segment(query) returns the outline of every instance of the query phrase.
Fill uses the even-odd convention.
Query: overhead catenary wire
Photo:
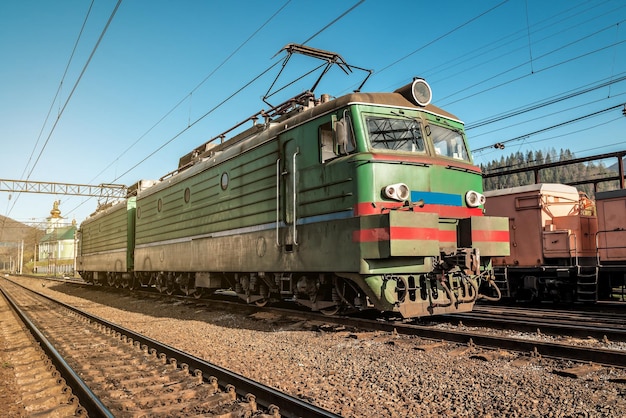
[[[38,136],[24,169],[20,177],[20,179],[24,177],[41,138],[55,104],[63,86],[65,78],[67,74],[73,59],[75,53],[90,15],[95,0],[92,0],[87,12],[71,53],[60,81],[58,87],[47,114],[45,118]]]
[[[439,36],[416,49],[384,67],[375,73],[379,74],[383,72],[394,66],[408,58],[420,51],[445,38],[455,32],[477,20],[500,7],[510,0],[505,0],[479,14]]]
[[[123,0],[118,0],[118,1],[90,55],[72,89],[58,115],[37,157],[26,177],[26,181],[30,178],[48,144],[61,117],[72,97],[99,45],[115,15],[122,1]],[[9,209],[7,210],[6,215],[8,217],[19,200],[20,193],[18,193]],[[0,228],[0,239],[2,236],[3,229],[6,219],[5,217]],[[64,75],[67,73],[67,67]],[[37,141],[38,144],[39,139]]]
[[[188,93],[182,98],[167,112],[160,118],[145,132],[123,151],[108,165],[97,174],[94,177],[90,182],[94,181],[98,177],[102,174],[133,148],[154,129],[159,125],[189,98],[217,72],[221,68],[232,58],[265,27],[292,1],[288,0],[262,24],[244,41],[236,48],[207,75]],[[188,127],[191,127],[191,118],[188,119]]]
[[[553,125],[537,130],[502,141],[498,141],[498,144],[505,144],[517,141],[522,140],[530,136],[534,135],[554,129],[576,122],[596,116],[618,108],[622,108],[625,104],[622,103],[594,112]],[[492,145],[488,146],[477,148],[472,151],[479,152],[483,150],[489,149],[495,147]]]
[[[523,39],[526,35],[524,34],[525,30],[517,30],[507,35],[500,37],[496,40],[483,45],[479,45],[475,48],[464,53],[456,56],[452,59],[428,69],[424,70],[423,74],[426,78],[430,74],[440,74],[445,70],[458,67],[470,61],[479,57],[486,57],[479,65],[489,65],[493,58],[489,54],[498,50],[504,48],[507,55],[517,51],[517,49],[512,46],[515,41]],[[581,10],[575,10],[587,3],[581,3],[557,14],[547,17],[531,26],[536,34],[547,29],[580,15],[584,14],[586,22],[590,22],[610,12],[607,12],[592,17],[591,14],[596,6],[592,5]],[[467,71],[467,67],[463,67],[456,73],[446,76],[440,80],[444,81]],[[538,44],[543,42],[555,35],[550,35],[534,40]],[[578,25],[574,24],[558,32],[561,33]],[[577,11],[572,15],[566,15],[571,11]],[[497,55],[502,58],[502,52]],[[524,48],[523,46],[518,49]]]
[[[47,114],[45,118],[38,136],[20,178],[24,177],[31,162],[48,121],[61,90],[66,76],[83,33],[85,27],[91,12],[95,0],[92,1],[88,9],[82,25],[67,63],[65,69],[54,97],[51,103]],[[8,216],[19,199],[19,192],[11,206],[11,198],[7,202],[7,207],[5,212]],[[6,218],[3,218],[2,226],[0,226],[0,239],[2,236],[2,231],[4,230]]]
[[[479,91],[449,102],[443,102],[446,107],[464,100],[474,98],[478,95],[496,89],[542,72],[550,70],[579,59],[584,58],[611,48],[613,48],[625,43],[626,41],[619,41],[614,43],[597,48],[545,67],[540,69],[535,70],[531,73],[527,73],[522,75]],[[506,70],[466,87],[458,91],[465,91],[478,86],[510,72],[528,65],[530,61],[525,61]],[[578,39],[563,46],[558,47],[547,53],[537,57],[534,60],[535,62],[552,54],[562,51],[563,48],[573,45],[583,40],[595,35],[602,31],[598,31],[585,37]],[[454,93],[441,99],[442,101],[458,94]],[[607,28],[602,29],[606,30]]]
[[[99,46],[123,0],[118,0],[118,1],[112,12],[99,37],[72,88],[61,109],[58,114],[56,119],[36,159],[27,175],[26,175],[25,180],[29,180],[32,174],[45,150],[63,114],[79,84]],[[11,208],[7,211],[7,216],[11,213],[17,202],[20,194],[18,193],[17,197],[13,201]]]
[[[120,178],[129,173],[179,137],[185,132],[225,104],[279,64],[281,62],[276,62],[254,77],[240,88],[206,112],[182,130],[177,133],[146,156],[137,163],[111,181],[113,183],[119,180]],[[343,12],[320,30],[306,40],[305,43],[311,40],[340,20],[362,3],[365,0],[361,0],[347,10]]]
[[[555,104],[588,93],[598,90],[605,87],[611,87],[612,85],[626,80],[626,73],[620,73],[619,77],[616,78],[612,77],[606,81],[602,81],[598,84],[594,84],[587,87],[584,87],[557,95],[553,96],[547,100],[533,103],[524,107],[514,109],[471,123],[465,124],[465,130],[467,131],[517,116]]]

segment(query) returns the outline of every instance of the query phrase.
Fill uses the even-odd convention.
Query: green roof
[[[40,242],[52,242],[57,241],[74,240],[75,232],[77,228],[76,226],[70,226],[68,227],[64,227],[56,228],[54,231],[43,236]]]

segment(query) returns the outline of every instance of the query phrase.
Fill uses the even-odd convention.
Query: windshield
[[[460,131],[456,130],[452,130],[448,128],[432,124],[429,125],[430,131],[429,135],[433,143],[437,155],[466,161],[470,161],[468,153],[466,149],[464,141]]]
[[[405,118],[395,118],[368,116],[366,122],[370,141],[372,148],[380,150],[388,150],[424,153],[425,151],[424,141],[420,124],[417,120]]]

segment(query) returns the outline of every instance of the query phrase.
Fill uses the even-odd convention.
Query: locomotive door
[[[282,191],[282,198],[277,202],[283,210],[278,209],[278,213],[282,215],[281,217],[284,222],[279,233],[277,221],[277,244],[285,247],[285,251],[293,251],[298,244],[297,225],[298,214],[297,211],[298,204],[297,199],[298,192],[297,188],[298,180],[298,157],[301,151],[294,140],[290,139],[284,145],[284,151],[282,161],[280,162],[281,170],[277,181],[280,185],[278,190]]]

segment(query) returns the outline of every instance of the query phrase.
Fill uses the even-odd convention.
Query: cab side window
[[[319,126],[318,133],[320,152],[320,160],[323,163],[337,157],[350,154],[356,152],[356,145],[350,117],[344,113],[344,117],[338,120],[332,120]]]
[[[319,126],[318,131],[320,150],[321,161],[322,163],[338,156],[335,151],[334,140],[332,126],[332,122],[329,122]]]

